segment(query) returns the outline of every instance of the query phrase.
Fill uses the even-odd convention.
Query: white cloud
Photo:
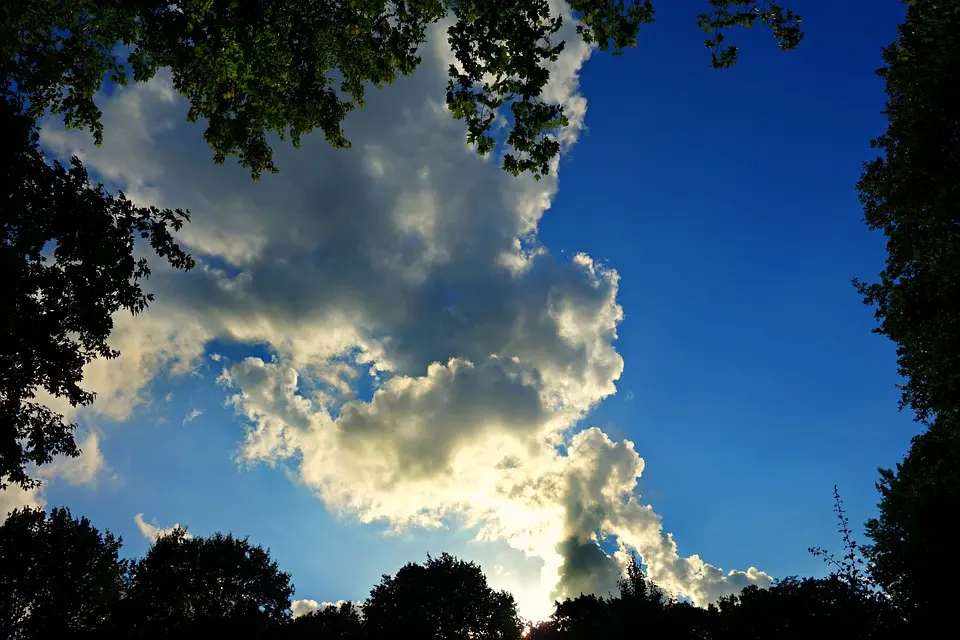
[[[190,422],[191,422],[203,414],[202,410],[198,408],[194,408],[190,411],[189,411],[183,420],[182,424],[185,425]]]
[[[156,541],[171,534],[178,529],[187,529],[179,523],[175,523],[172,527],[166,528],[161,528],[155,519],[152,523],[145,521],[142,513],[139,513],[134,516],[134,520],[141,534],[151,543]],[[189,539],[192,537],[189,533],[185,533],[185,537]]]
[[[321,602],[310,599],[298,599],[291,602],[292,617],[295,618],[320,610],[326,609],[329,607],[339,607],[347,603],[347,601],[341,600],[334,602],[325,601]],[[352,602],[351,604],[358,607],[362,606],[362,602]]]
[[[292,600],[292,617],[295,618],[309,614],[322,608],[331,603],[321,603],[310,599]]]
[[[492,359],[480,366],[453,360],[445,365],[433,364],[422,378],[392,378],[368,402],[350,401],[334,417],[297,393],[299,382],[295,369],[250,358],[223,373],[227,383],[244,390],[230,400],[252,425],[243,451],[248,458],[273,461],[301,453],[300,478],[332,508],[358,517],[362,522],[385,521],[396,527],[439,527],[451,516],[479,529],[479,538],[502,541],[545,561],[540,606],[549,604],[548,598],[614,590],[629,551],[641,553],[653,579],[672,592],[689,596],[700,605],[752,583],[770,585],[770,577],[755,569],[726,574],[695,556],[682,557],[652,508],[641,503],[635,485],[645,466],[629,441],[614,443],[596,427],[582,431],[566,441],[565,452],[554,446],[566,422],[555,423],[543,400],[551,396],[535,376],[525,377],[521,366]],[[610,556],[597,543],[606,536],[619,543],[620,553]]]
[[[536,230],[558,189],[556,171],[542,181],[511,177],[465,147],[463,126],[452,119],[441,102],[449,53],[444,34],[434,32],[420,71],[370,98],[345,124],[355,148],[348,152],[331,151],[317,135],[306,138],[302,149],[276,148],[281,173],[255,183],[237,165],[215,166],[196,126],[182,123],[185,105],[172,97],[167,76],[102,99],[106,143],[94,148],[86,134],[44,128],[43,142],[61,153],[78,153],[93,169],[145,203],[192,209],[193,219],[180,235],[201,265],[187,276],[157,265],[147,287],[158,295],[148,314],[119,321],[114,339],[124,355],[107,366],[93,365],[85,373],[99,396],[93,409],[123,421],[144,398],[144,386],[158,374],[190,372],[212,338],[268,346],[272,359],[219,360],[230,403],[250,426],[239,453],[248,462],[284,463],[333,510],[365,522],[384,522],[395,528],[456,523],[477,529],[479,538],[503,541],[543,563],[539,590],[523,602],[527,615],[540,615],[553,596],[611,589],[630,550],[641,552],[654,580],[702,604],[746,582],[770,583],[758,570],[726,574],[693,556],[681,557],[653,509],[641,503],[635,486],[645,464],[630,442],[615,443],[596,428],[569,434],[592,407],[614,393],[624,362],[613,346],[623,314],[617,300],[620,275],[584,254],[557,258],[537,243]],[[560,135],[565,149],[574,143],[587,108],[578,88],[578,72],[589,54],[568,18],[563,29],[569,45],[554,67],[546,96],[565,103],[573,124]],[[163,530],[137,516],[137,524],[149,539]],[[613,535],[620,551],[606,554],[598,541]],[[602,223],[602,214],[584,212],[584,223]],[[361,379],[374,385],[372,397],[362,391]]]
[[[17,485],[9,484],[6,489],[0,489],[0,525],[14,509],[33,508],[45,508],[46,502],[41,488],[26,490]]]
[[[180,375],[191,371],[197,364],[209,335],[192,320],[187,321],[177,309],[168,308],[159,314],[150,309],[136,316],[123,312],[114,315],[114,329],[109,339],[110,347],[120,351],[123,356],[111,360],[97,359],[84,366],[82,387],[96,394],[96,401],[88,407],[73,407],[63,397],[55,397],[41,390],[37,394],[37,400],[71,420],[76,420],[80,413],[103,416],[116,421],[125,421],[131,417],[135,408],[147,400],[146,385],[160,374]],[[169,402],[173,395],[167,394],[163,401]]]
[[[26,490],[16,485],[10,485],[4,490],[0,490],[0,523],[16,508],[44,508],[47,503],[45,492],[47,482],[62,480],[73,486],[96,486],[100,478],[110,472],[100,447],[100,435],[96,432],[90,432],[77,443],[82,453],[77,458],[58,456],[50,463],[33,470],[32,475],[43,483],[38,487]]]

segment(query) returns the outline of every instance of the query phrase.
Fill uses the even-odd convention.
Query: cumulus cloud
[[[151,543],[156,541],[171,534],[178,529],[187,529],[179,523],[175,523],[172,527],[166,528],[160,527],[155,519],[152,523],[144,521],[143,513],[139,513],[134,516],[134,520],[141,534]],[[193,538],[189,533],[185,533],[185,538]]]
[[[182,424],[185,425],[190,422],[191,422],[203,414],[202,410],[198,408],[193,408],[184,418]]]
[[[238,452],[245,462],[285,463],[332,510],[364,522],[382,522],[395,529],[442,526],[453,521],[476,530],[479,539],[500,540],[542,562],[541,589],[527,610],[549,604],[550,597],[613,589],[629,552],[641,553],[651,578],[701,604],[750,582],[767,585],[770,577],[756,570],[726,573],[695,556],[682,557],[651,506],[641,503],[636,484],[645,464],[630,442],[614,442],[596,428],[572,433],[591,408],[614,393],[624,364],[614,345],[623,312],[617,301],[620,275],[584,254],[554,256],[536,240],[537,227],[558,189],[557,171],[541,181],[502,173],[494,159],[478,157],[464,142],[464,131],[441,103],[450,53],[442,30],[434,30],[419,72],[369,96],[368,105],[345,123],[354,149],[334,152],[314,135],[298,150],[276,149],[281,172],[255,183],[237,165],[214,166],[197,127],[182,123],[186,110],[166,76],[102,97],[106,143],[97,149],[84,133],[44,127],[41,140],[58,154],[76,153],[103,178],[143,203],[192,209],[193,219],[179,236],[198,259],[199,267],[187,276],[157,265],[147,287],[158,295],[148,314],[120,321],[112,341],[124,354],[116,361],[84,371],[100,396],[93,409],[123,421],[144,398],[146,384],[156,376],[191,371],[213,338],[268,347],[270,358],[250,357],[233,362],[217,357],[229,402],[249,427]],[[578,88],[578,72],[591,51],[577,39],[567,5],[553,4],[565,13],[566,50],[553,67],[546,97],[564,102],[572,124],[559,134],[564,150],[576,142],[587,108]],[[137,515],[137,525],[150,540],[165,530]]]

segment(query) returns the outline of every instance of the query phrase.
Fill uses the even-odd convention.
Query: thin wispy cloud
[[[152,523],[144,520],[143,513],[139,513],[134,516],[135,524],[142,535],[151,543],[170,535],[178,529],[186,529],[176,522],[172,527],[165,528],[160,526],[155,519]],[[189,533],[184,533],[186,538],[193,538]]]

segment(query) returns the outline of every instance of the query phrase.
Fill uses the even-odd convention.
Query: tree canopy
[[[48,515],[38,509],[15,510],[0,527],[0,637],[21,640],[48,638],[96,637],[107,630],[110,618],[124,591],[128,563],[118,557],[122,541],[108,532],[102,535],[86,518],[74,519],[68,509],[54,509]]]
[[[365,631],[361,608],[350,602],[343,602],[338,605],[326,606],[294,619],[282,636],[285,640],[316,639],[321,638],[325,640],[363,640]]]
[[[263,547],[251,545],[248,540],[218,533],[206,538],[194,538],[178,527],[172,534],[159,538],[144,557],[133,564],[124,613],[133,618],[128,622],[136,631],[135,636],[145,638],[186,637],[231,630],[247,637],[262,635],[283,625],[288,620],[292,588],[289,574],[282,572]]]
[[[194,261],[178,246],[172,235],[188,218],[186,211],[137,206],[121,193],[113,195],[91,181],[82,163],[75,156],[67,167],[55,160],[49,163],[38,147],[38,134],[34,120],[17,112],[16,103],[0,96],[0,128],[5,132],[0,161],[0,265],[5,280],[0,298],[0,402],[0,490],[10,481],[28,488],[35,485],[27,466],[50,462],[55,455],[77,456],[73,425],[35,398],[39,390],[66,399],[73,406],[90,404],[95,396],[80,386],[83,366],[95,358],[112,358],[119,354],[106,342],[113,328],[113,314],[121,310],[139,314],[153,297],[140,286],[151,272],[146,258],[135,253],[135,240],[147,240],[155,253],[177,269],[191,269]]]
[[[955,425],[936,424],[928,431],[915,437],[906,458],[893,469],[881,469],[879,515],[867,522],[867,534],[873,542],[866,550],[872,577],[897,604],[901,612],[918,630],[918,637],[935,637],[955,627],[957,620],[948,593],[942,587],[945,554],[952,553],[956,539],[947,523],[960,512],[960,432]]]
[[[455,117],[467,123],[468,138],[484,154],[496,147],[493,130],[498,113],[513,121],[505,141],[504,170],[543,176],[560,147],[551,133],[567,121],[562,106],[543,98],[550,65],[566,46],[557,36],[562,17],[552,14],[549,0],[182,0],[9,0],[1,34],[7,79],[24,102],[27,115],[36,118],[48,110],[62,114],[66,125],[89,128],[98,144],[103,137],[100,113],[93,99],[106,78],[118,84],[151,79],[164,66],[171,70],[174,88],[189,101],[189,121],[206,120],[205,137],[218,163],[233,155],[256,176],[276,169],[268,136],[274,135],[298,145],[302,136],[319,129],[333,148],[350,147],[341,124],[350,112],[363,106],[367,88],[384,86],[416,70],[430,26],[450,15],[452,22],[446,33],[458,64],[450,66],[446,102]],[[781,49],[793,49],[801,40],[800,17],[771,0],[707,0],[708,9],[696,22],[707,33],[714,67],[734,65],[738,48],[724,44],[726,31],[735,26],[767,25]],[[636,44],[640,25],[654,21],[652,0],[570,0],[580,38],[600,49],[617,53]]]
[[[374,638],[403,637],[428,637],[440,640],[519,640],[523,629],[511,594],[490,588],[479,566],[444,553],[436,558],[429,557],[425,564],[410,563],[401,568],[395,576],[384,575],[380,584],[374,587],[364,607],[364,619],[367,630]]]
[[[914,0],[908,3],[906,17],[894,42],[883,50],[884,66],[877,73],[886,82],[888,129],[871,143],[884,154],[867,163],[857,186],[868,226],[886,234],[887,262],[876,283],[856,282],[866,303],[875,306],[878,332],[896,342],[900,373],[904,378],[902,404],[914,410],[919,420],[928,421],[941,413],[960,414],[960,210],[960,78],[960,2],[940,0]]]
[[[143,558],[127,562],[118,559],[120,541],[59,509],[47,516],[40,510],[16,511],[0,528],[0,634],[19,640],[89,637],[144,638],[211,637],[341,640],[381,640],[410,637],[428,640],[505,639],[558,640],[628,640],[641,636],[679,640],[806,639],[816,636],[862,640],[925,636],[907,633],[891,598],[882,597],[865,582],[838,571],[825,578],[785,578],[766,591],[753,586],[702,609],[671,597],[647,578],[638,559],[627,567],[616,594],[582,596],[556,603],[549,621],[521,621],[511,594],[490,588],[480,566],[446,554],[403,566],[395,575],[384,575],[364,602],[327,605],[294,620],[290,600],[293,589],[288,575],[279,569],[267,550],[226,533],[192,538],[182,528],[156,541]]]

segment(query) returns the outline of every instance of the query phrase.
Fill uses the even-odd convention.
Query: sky
[[[187,275],[156,263],[147,287],[157,299],[142,317],[118,316],[112,342],[123,354],[117,361],[88,364],[84,376],[98,401],[75,413],[83,456],[41,469],[42,490],[0,494],[0,511],[19,504],[63,506],[124,538],[125,554],[142,555],[154,537],[180,523],[196,536],[229,530],[266,547],[293,579],[300,612],[316,602],[363,599],[381,575],[445,550],[481,564],[493,586],[513,591],[524,617],[544,619],[554,598],[612,589],[629,553],[641,555],[653,580],[701,605],[749,584],[768,586],[775,578],[826,572],[811,545],[840,550],[831,492],[838,485],[856,531],[876,510],[876,468],[898,462],[917,428],[897,407],[895,354],[850,284],[853,277],[873,278],[883,266],[883,238],[864,228],[854,186],[873,137],[884,131],[882,82],[872,74],[904,11],[898,0],[792,1],[807,34],[798,51],[779,53],[766,31],[737,32],[742,59],[734,70],[714,71],[694,21],[703,1],[658,2],[658,22],[642,28],[639,47],[618,58],[590,51],[565,22],[569,46],[553,69],[547,96],[564,104],[571,118],[556,171],[542,181],[510,176],[466,146],[463,129],[442,106],[449,49],[433,32],[418,73],[374,94],[345,125],[354,149],[335,152],[313,135],[298,150],[276,145],[279,173],[254,182],[235,162],[218,167],[166,76],[100,96],[106,142],[97,149],[88,135],[47,120],[40,138],[51,155],[81,157],[97,178],[144,204],[189,208],[194,219],[178,235],[199,264]]]

